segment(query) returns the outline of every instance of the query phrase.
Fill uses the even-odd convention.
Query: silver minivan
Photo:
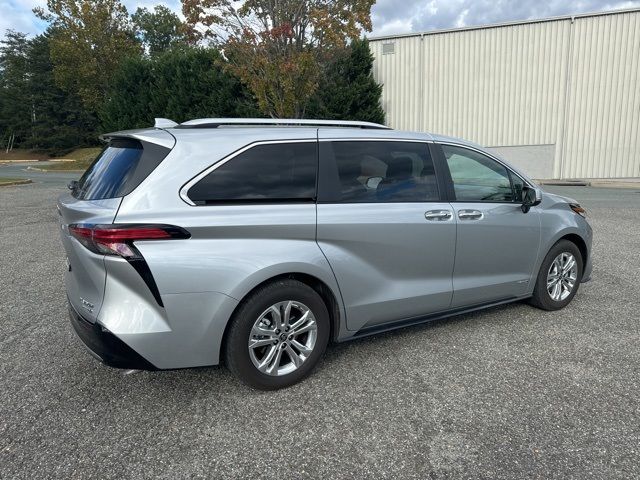
[[[287,387],[307,376],[322,356],[330,340],[340,342],[456,314],[525,299],[541,309],[556,310],[569,304],[581,283],[590,278],[592,231],[578,203],[543,191],[532,180],[480,146],[458,139],[422,133],[400,132],[372,123],[265,119],[201,119],[179,124],[159,118],[153,128],[103,135],[106,147],[83,175],[58,202],[62,241],[68,257],[66,283],[72,326],[95,357],[114,367],[157,370],[224,364],[244,382],[259,389]]]

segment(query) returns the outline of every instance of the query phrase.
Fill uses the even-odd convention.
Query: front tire
[[[577,291],[583,274],[583,260],[579,248],[573,243],[567,240],[560,240],[550,249],[542,263],[536,282],[533,295],[530,301],[532,305],[542,309],[551,311],[563,308],[570,303]]]
[[[263,390],[273,390],[290,386],[308,376],[324,353],[330,336],[330,322],[327,307],[318,293],[306,284],[292,279],[285,279],[273,282],[261,287],[246,298],[231,319],[225,344],[224,357],[226,365],[232,373],[245,383],[255,388]]]

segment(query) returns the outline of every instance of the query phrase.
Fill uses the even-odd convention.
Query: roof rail
[[[351,121],[329,120],[293,119],[249,118],[207,118],[191,120],[180,124],[175,128],[215,128],[227,126],[243,127],[244,126],[297,126],[320,127],[341,127],[371,129],[389,129],[391,128],[381,124],[367,122]]]

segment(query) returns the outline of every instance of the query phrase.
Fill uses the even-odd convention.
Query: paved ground
[[[594,281],[583,285],[570,308],[550,314],[519,304],[331,347],[322,365],[308,381],[275,394],[255,392],[239,384],[222,368],[131,374],[101,366],[85,352],[67,322],[62,275],[65,262],[58,237],[53,199],[67,181],[60,178],[58,188],[44,183],[0,189],[0,478],[268,478],[639,478],[640,446],[640,191],[579,188],[549,188],[577,198],[587,206],[595,230]]]
[[[22,162],[18,163],[0,163],[0,177],[13,178],[27,178],[42,186],[65,186],[71,180],[77,180],[81,176],[81,172],[70,172],[60,171],[44,172],[32,169],[41,167],[52,164],[52,162]]]

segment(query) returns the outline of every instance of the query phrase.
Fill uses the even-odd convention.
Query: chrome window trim
[[[188,190],[206,176],[239,155],[252,148],[263,145],[297,143],[328,142],[361,142],[392,142],[419,143],[443,145],[447,145],[467,149],[473,151],[491,159],[506,168],[511,174],[516,176],[522,180],[525,185],[532,187],[532,183],[521,175],[513,170],[510,166],[498,158],[483,150],[461,143],[446,141],[439,141],[431,139],[391,138],[369,137],[340,137],[338,138],[306,139],[274,140],[258,141],[248,144],[225,157],[208,167],[185,183],[179,190],[179,196],[185,203],[191,206],[213,206],[211,205],[196,205],[188,196]],[[516,202],[482,202],[485,203],[518,203]]]
[[[212,205],[196,205],[188,196],[188,190],[197,183],[209,174],[233,159],[252,148],[263,145],[301,143],[317,143],[317,139],[294,139],[292,140],[279,140],[257,141],[244,146],[228,155],[199,173],[187,182],[180,188],[179,193],[180,198],[186,203],[191,206],[197,207],[202,206],[214,206]]]

